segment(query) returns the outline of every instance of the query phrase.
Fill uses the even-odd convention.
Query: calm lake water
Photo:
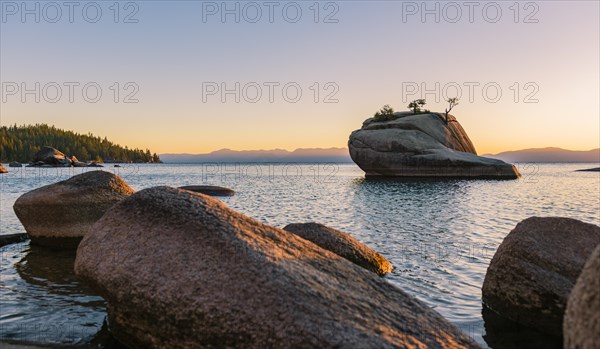
[[[282,228],[289,223],[316,221],[347,232],[381,253],[393,263],[395,270],[386,279],[429,305],[483,345],[497,348],[510,347],[509,331],[524,348],[534,335],[503,325],[498,329],[490,317],[482,318],[481,288],[487,267],[497,247],[518,222],[530,216],[565,216],[600,225],[600,172],[573,172],[596,164],[518,164],[523,178],[511,181],[469,180],[365,180],[363,171],[351,164],[207,164],[203,165],[125,165],[121,168],[105,167],[104,170],[120,174],[135,190],[162,185],[177,186],[199,184],[222,185],[236,190],[236,196],[220,199],[230,207],[267,224]],[[98,347],[107,347],[110,340],[103,326],[105,315],[105,302],[77,281],[72,272],[73,254],[50,252],[31,246],[26,242],[0,248],[0,340],[7,340]],[[24,229],[14,214],[11,206],[20,195],[37,187],[65,179],[86,169],[40,169],[22,168],[0,177],[0,234],[22,233]]]

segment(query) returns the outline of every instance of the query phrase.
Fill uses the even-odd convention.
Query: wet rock
[[[564,347],[567,349],[600,349],[600,246],[598,246],[589,258],[584,267],[570,295],[568,302],[563,325],[564,333]]]
[[[391,348],[409,347],[448,348],[478,347],[476,343],[459,331],[429,307],[388,283],[383,279],[337,255],[291,233],[261,223],[236,212],[212,197],[170,187],[158,187],[140,191],[112,207],[95,225],[79,246],[75,264],[75,273],[99,291],[108,302],[108,315],[113,335],[130,348]]]
[[[111,173],[102,171],[91,171],[73,177],[67,180],[39,188],[23,195],[17,199],[13,207],[17,216],[25,228],[31,239],[33,244],[70,248],[76,247],[81,238],[87,233],[89,229],[111,206],[120,201],[134,192],[121,178]]]
[[[18,168],[24,166],[21,163],[14,161],[9,163],[9,167],[13,167]]]
[[[318,223],[298,223],[286,225],[283,229],[312,242],[319,246],[336,254],[356,264],[381,276],[391,272],[393,268],[392,264],[384,257],[378,253],[346,233],[323,225]]]
[[[545,333],[561,336],[563,317],[568,297],[588,257],[600,242],[600,227],[573,219],[554,217],[532,217],[521,222],[508,235],[499,247],[490,264],[482,287],[482,299],[484,304],[502,316],[525,325],[536,328]]]

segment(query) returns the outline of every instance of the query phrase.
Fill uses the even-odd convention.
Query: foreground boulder
[[[70,248],[75,247],[90,228],[111,206],[120,201],[134,192],[121,178],[109,172],[97,171],[91,171],[73,177],[67,180],[39,188],[23,195],[17,199],[13,207],[17,216],[25,228],[31,239],[33,244]]]
[[[366,120],[361,129],[352,132],[348,143],[351,159],[369,176],[422,177],[447,177],[470,178],[517,179],[520,175],[515,167],[500,160],[477,156],[475,148],[465,131],[451,114],[446,124],[444,115],[437,113],[414,114],[410,112],[395,113],[396,119],[389,121],[376,121],[372,118]]]
[[[563,325],[564,335],[564,347],[567,349],[600,349],[600,246],[598,246],[591,255],[584,267],[569,297]]]
[[[179,188],[182,189],[194,192],[212,196],[233,196],[235,193],[235,191],[231,189],[218,186],[197,185],[195,186],[183,186]]]
[[[34,165],[39,166],[43,164],[55,166],[67,166],[67,167],[72,165],[72,161],[67,157],[63,153],[56,149],[51,147],[45,146],[39,151],[35,154],[33,162],[34,162]]]
[[[485,305],[501,315],[524,325],[533,327],[550,335],[561,336],[563,317],[569,295],[587,259],[600,241],[600,227],[573,219],[553,217],[544,218],[533,217],[520,222],[516,227],[504,240],[496,252],[489,266],[482,288],[482,300]]]
[[[393,268],[392,264],[380,254],[360,242],[348,234],[338,230],[316,223],[299,223],[295,224],[290,224],[283,228],[283,229],[312,242],[319,246],[336,254],[366,269],[376,273],[381,276],[391,272]]]
[[[453,348],[478,347],[475,343],[428,307],[375,275],[336,255],[291,233],[261,223],[229,209],[216,198],[170,187],[158,187],[140,191],[112,207],[95,225],[78,247],[75,265],[75,273],[94,287],[108,301],[108,318],[112,334],[121,342],[131,348],[389,348],[408,347]]]

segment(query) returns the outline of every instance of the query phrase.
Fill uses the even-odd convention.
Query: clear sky
[[[47,123],[82,133],[91,132],[130,147],[147,147],[159,153],[176,152],[200,153],[228,147],[236,150],[313,147],[345,147],[350,133],[385,103],[403,111],[410,99],[420,98],[422,88],[435,91],[425,95],[430,110],[443,111],[445,104],[434,99],[455,96],[460,85],[461,104],[453,111],[481,153],[550,146],[581,150],[600,147],[599,1],[475,2],[472,8],[464,2],[427,2],[427,8],[420,8],[422,2],[391,1],[281,2],[227,2],[222,9],[222,2],[166,1],[104,2],[76,2],[71,9],[63,4],[29,1],[24,9],[19,2],[1,1],[0,62],[3,100],[1,107],[1,124]],[[239,93],[222,94],[222,87],[233,91],[239,82]],[[34,90],[39,82],[40,92],[24,93],[23,88]],[[95,90],[99,88],[103,95],[95,104]],[[408,96],[410,87],[420,90]]]

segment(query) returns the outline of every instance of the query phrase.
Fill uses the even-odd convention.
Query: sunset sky
[[[148,148],[158,153],[202,153],[224,148],[240,150],[282,148],[345,147],[350,133],[384,104],[390,104],[397,110],[405,110],[409,99],[427,98],[429,110],[444,111],[443,86],[451,97],[456,96],[456,85],[461,86],[461,104],[453,111],[481,153],[552,146],[582,151],[600,147],[599,1],[571,1],[505,2],[480,2],[469,19],[469,8],[458,2],[463,17],[447,2],[428,2],[430,11],[439,5],[439,24],[433,11],[422,20],[420,2],[364,1],[310,2],[277,2],[271,18],[266,3],[227,2],[231,13],[222,18],[221,2],[181,1],[152,1],[122,2],[117,12],[112,2],[98,2],[100,11],[83,1],[73,9],[72,19],[66,6],[59,10],[42,2],[27,2],[33,11],[23,18],[21,3],[3,1],[0,34],[0,63],[2,87],[1,125],[46,123],[83,133],[91,132],[127,146]],[[434,90],[437,82],[441,91],[403,96],[409,86]],[[237,81],[240,85],[239,103],[233,93],[222,95],[214,87],[234,89]],[[35,83],[40,83],[39,104],[34,93],[23,94],[22,87],[35,90]],[[99,101],[92,103],[98,85],[103,93]],[[138,103],[122,103],[131,92]],[[69,86],[73,86],[73,102],[69,102]],[[294,104],[297,87],[303,92]],[[81,90],[88,83],[86,101]],[[35,4],[40,4],[37,23]],[[497,87],[502,94],[495,103]],[[469,85],[474,93],[469,101]],[[63,94],[57,97],[57,85]],[[262,95],[255,94],[259,85]],[[269,102],[270,87],[274,93]]]

